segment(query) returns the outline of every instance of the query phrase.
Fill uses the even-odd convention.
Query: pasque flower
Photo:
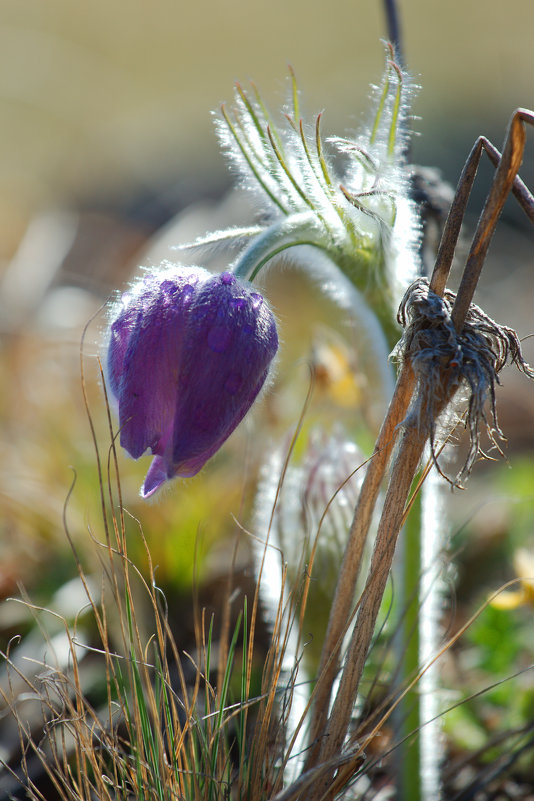
[[[194,476],[228,437],[245,415],[263,386],[278,345],[275,319],[263,297],[231,273],[213,274],[200,267],[164,265],[158,272],[149,273],[122,296],[111,325],[107,367],[109,387],[118,404],[121,444],[133,458],[139,458],[148,448],[155,455],[140,492],[144,498],[152,495],[168,478]]]

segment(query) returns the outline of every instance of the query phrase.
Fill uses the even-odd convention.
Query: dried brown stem
[[[397,538],[403,523],[405,507],[408,500],[411,485],[429,435],[428,426],[419,427],[417,416],[408,417],[400,433],[377,534],[369,574],[359,607],[357,623],[347,653],[338,691],[322,742],[321,759],[329,760],[342,746],[348,729],[353,706],[382,599],[392,564]],[[449,390],[437,403],[435,398],[422,399],[422,404],[434,410],[438,416],[450,399]],[[399,381],[410,380],[412,373],[410,363],[405,363]]]
[[[312,724],[311,750],[306,767],[328,762],[341,751],[346,738],[356,695],[391,567],[411,485],[425,446],[438,418],[452,398],[458,386],[447,381],[447,365],[443,364],[443,381],[430,384],[421,381],[414,394],[415,380],[410,359],[407,355],[362,488],[338,582],[322,656],[321,669],[315,695],[315,712]],[[494,229],[506,198],[512,188],[517,188],[515,181],[522,159],[525,140],[524,122],[534,123],[534,113],[519,109],[512,117],[497,170],[475,234],[453,311],[453,319],[457,331],[461,330],[475,290]],[[483,147],[483,140],[478,140],[467,161],[448,217],[430,286],[433,293],[443,296],[461,226]],[[343,637],[352,619],[353,598],[363,550],[381,484],[394,444],[397,445],[367,581],[359,605],[357,616],[332,711],[327,720],[332,684],[337,672],[338,657]],[[326,779],[318,782],[308,800],[329,798],[333,774],[330,770]],[[406,415],[412,394],[420,411],[426,410],[426,414]],[[396,437],[400,423],[404,424]]]
[[[534,124],[534,113],[524,109],[517,109],[512,116],[505,139],[502,156],[498,166],[483,210],[475,232],[452,315],[452,319],[457,330],[461,330],[475,291],[494,230],[507,197],[511,190],[522,162],[526,136],[524,123]]]
[[[512,192],[521,207],[532,224],[534,224],[534,197],[520,177],[516,176],[512,186]],[[482,146],[493,166],[497,167],[502,157],[498,149],[488,140],[484,137],[480,137]]]
[[[442,297],[448,279],[465,212],[479,164],[481,152],[481,142],[479,138],[473,147],[466,161],[459,179],[455,195],[450,208],[441,239],[431,280],[430,289]]]
[[[442,297],[446,285],[465,212],[482,153],[486,152],[492,164],[498,168],[503,162],[503,158],[498,150],[482,135],[476,141],[463,168],[443,232],[431,281],[431,290]],[[494,225],[510,189],[510,178],[512,178],[511,190],[532,223],[534,223],[534,198],[524,183],[511,169],[508,182],[504,187],[505,194],[501,198],[501,204]],[[523,130],[522,122],[533,123],[533,113],[520,108],[513,115],[505,142],[504,155],[507,141],[511,147],[519,147],[520,151],[516,169],[520,167],[524,145],[524,134],[522,141],[515,141],[517,130],[517,123]],[[507,170],[506,163],[502,168],[503,173]],[[490,203],[491,193],[486,204]],[[493,185],[498,179],[496,174]]]
[[[358,578],[363,551],[371,523],[376,502],[394,442],[396,428],[406,415],[414,384],[414,377],[411,369],[405,369],[399,378],[391,404],[381,430],[363,482],[353,520],[332,606],[319,669],[319,678],[315,692],[311,742],[316,745],[311,749],[307,762],[308,769],[314,765],[320,749],[319,735],[325,730],[333,681],[338,671],[340,648],[349,623],[354,602],[354,589]]]

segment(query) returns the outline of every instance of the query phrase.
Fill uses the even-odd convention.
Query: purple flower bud
[[[245,415],[265,382],[278,342],[274,316],[261,295],[229,272],[215,275],[200,267],[169,266],[155,274],[148,274],[123,295],[111,326],[107,366],[109,387],[118,402],[121,444],[133,458],[139,458],[148,448],[155,455],[140,492],[144,498],[152,495],[168,478],[194,476],[229,436]]]

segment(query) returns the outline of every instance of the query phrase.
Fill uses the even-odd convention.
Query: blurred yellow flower
[[[312,361],[318,388],[324,392],[328,398],[340,407],[349,408],[359,405],[362,401],[362,384],[366,381],[356,367],[354,350],[349,348],[346,342],[334,331],[321,326],[312,349]]]
[[[491,601],[491,605],[495,608],[505,610],[515,609],[522,605],[526,604],[534,606],[534,552],[524,549],[520,549],[515,552],[513,563],[515,572],[519,581],[519,589],[504,591]]]

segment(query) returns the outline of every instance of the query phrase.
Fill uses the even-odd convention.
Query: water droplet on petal
[[[220,279],[221,283],[225,285],[230,285],[234,283],[236,279],[234,275],[229,272],[225,272],[221,274]]]
[[[190,284],[186,284],[183,288],[180,295],[180,301],[181,305],[187,305],[191,302],[194,291],[194,287]]]
[[[242,309],[246,306],[247,302],[245,298],[240,297],[238,298],[232,298],[231,302],[231,306],[236,310],[238,311]]]
[[[256,293],[251,293],[250,298],[251,296],[252,302],[252,307],[256,310],[260,307],[263,302],[263,298],[260,294]]]

